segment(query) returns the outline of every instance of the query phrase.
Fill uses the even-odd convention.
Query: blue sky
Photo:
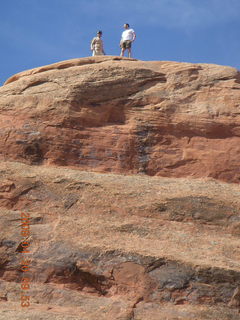
[[[0,85],[13,74],[21,71],[67,59],[90,56],[90,42],[100,28],[103,32],[103,37],[106,53],[110,55],[119,55],[119,40],[123,30],[122,26],[126,21],[136,31],[137,39],[133,46],[133,54],[135,58],[142,60],[162,60],[199,63],[213,63],[232,66],[240,69],[240,0],[120,0],[1,0],[0,21],[0,41],[1,45],[0,56]]]

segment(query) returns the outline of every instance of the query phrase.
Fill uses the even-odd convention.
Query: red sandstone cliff
[[[240,90],[239,73],[233,68],[213,65],[166,62],[148,62],[112,57],[94,57],[67,61],[23,72],[10,78],[0,90],[0,227],[0,320],[170,320],[239,320],[240,296],[240,194],[239,183]],[[26,291],[31,303],[28,309],[21,307],[22,283],[23,276],[30,276],[30,288]],[[29,253],[23,253],[22,213],[30,216],[24,240],[29,244]],[[22,256],[31,259],[29,272],[24,273],[21,268]]]
[[[240,74],[236,69],[216,65],[167,62],[138,61],[113,57],[96,57],[71,60],[23,72],[10,78],[0,90],[1,159],[15,160],[31,164],[50,164],[75,166],[82,170],[122,173],[142,173],[170,177],[211,177],[231,182],[240,182]]]

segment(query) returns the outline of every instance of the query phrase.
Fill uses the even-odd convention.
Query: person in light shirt
[[[93,38],[91,42],[91,46],[92,56],[101,55],[105,55],[104,49],[103,46],[103,42],[101,38],[102,36],[102,31],[98,31],[97,34],[97,36]]]
[[[126,49],[128,50],[128,57],[131,58],[131,48],[132,42],[136,39],[136,35],[134,30],[130,28],[129,24],[128,23],[124,24],[124,30],[122,33],[122,35],[120,43],[121,51],[120,56],[123,57]]]

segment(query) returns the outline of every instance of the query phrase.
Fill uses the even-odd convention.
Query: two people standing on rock
[[[136,34],[134,30],[132,29],[128,23],[124,24],[124,30],[122,33],[120,44],[121,51],[120,56],[123,57],[126,49],[127,51],[128,49],[128,57],[131,58],[131,47],[136,38]],[[101,55],[105,55],[105,53],[102,38],[101,40],[102,35],[102,31],[97,31],[97,36],[93,38],[91,42],[91,46],[92,56]]]

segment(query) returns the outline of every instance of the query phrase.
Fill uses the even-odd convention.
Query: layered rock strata
[[[28,165],[12,162],[3,162],[1,166],[0,202],[1,238],[0,285],[1,291],[0,318],[22,319],[27,316],[32,320],[41,312],[42,319],[93,319],[120,320],[203,319],[239,319],[239,315],[240,253],[239,239],[240,233],[240,220],[239,215],[240,201],[238,186],[209,180],[196,180],[152,177],[135,175],[129,176],[83,172],[78,170]],[[21,270],[22,247],[21,224],[21,212],[29,213],[30,218],[29,253],[24,255],[31,259],[30,269],[26,274],[31,277],[29,294],[31,299],[31,306],[26,310],[20,306],[21,282],[26,273]]]
[[[140,173],[170,177],[211,177],[231,182],[239,182],[240,176],[239,164],[240,160],[240,74],[235,68],[206,64],[196,64],[154,61],[140,61],[110,57],[93,57],[66,61],[23,72],[10,78],[0,90],[1,159],[21,161],[30,164],[47,164],[75,166],[82,170],[133,174]]]
[[[0,90],[0,289],[0,319],[23,320],[154,320],[240,320],[240,191],[239,187],[240,133],[240,78],[237,69],[215,65],[154,61],[143,61],[106,56],[70,60],[22,72],[10,78]],[[21,305],[23,293],[29,297],[30,305],[27,309]]]

